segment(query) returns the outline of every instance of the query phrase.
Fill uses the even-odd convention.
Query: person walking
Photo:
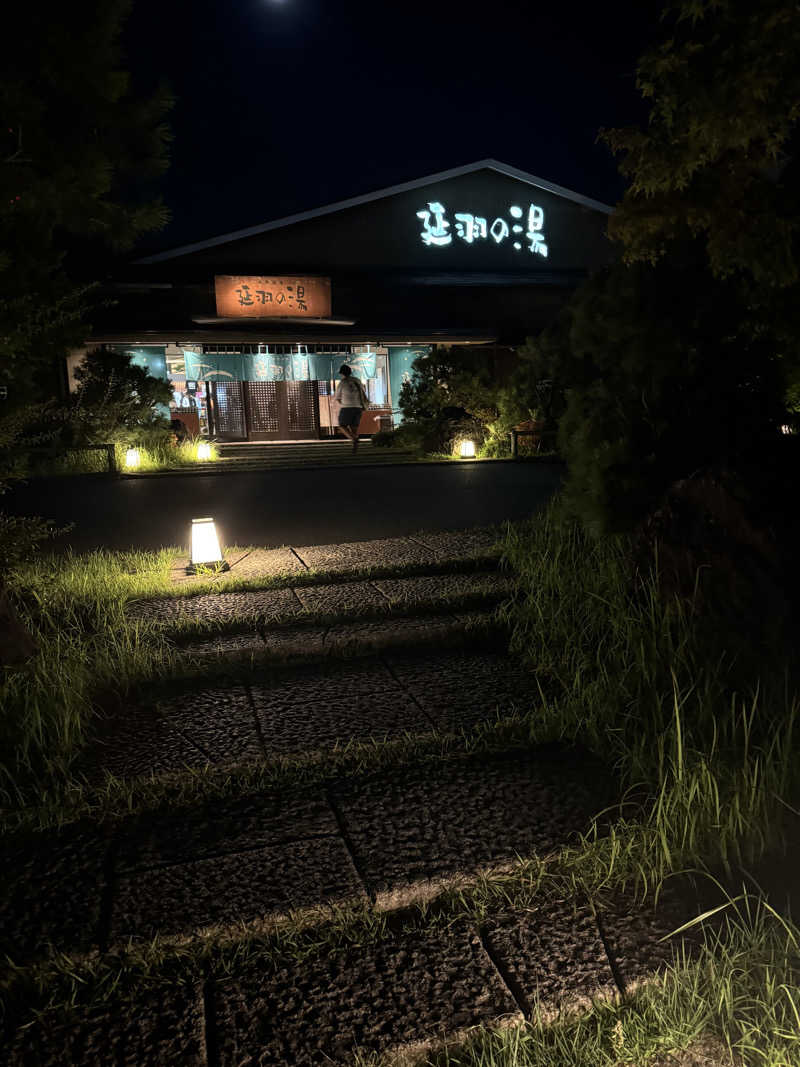
[[[369,403],[365,388],[359,379],[353,376],[350,365],[344,364],[339,369],[342,380],[338,385],[333,399],[341,405],[338,418],[338,424],[342,431],[353,443],[353,454],[357,452],[359,437],[358,429],[362,414],[368,407]]]

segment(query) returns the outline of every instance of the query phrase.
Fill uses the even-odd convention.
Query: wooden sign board
[[[215,288],[217,317],[281,318],[325,318],[331,316],[331,287],[330,278],[285,275],[280,277],[270,276],[215,276]]]

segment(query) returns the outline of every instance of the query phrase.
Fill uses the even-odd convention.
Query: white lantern
[[[126,452],[125,465],[128,468],[135,468],[139,467],[141,460],[140,451],[136,448],[128,448]]]
[[[190,574],[196,572],[197,568],[208,568],[219,571],[229,569],[223,558],[213,518],[192,519],[191,536],[191,552],[189,570]]]
[[[197,456],[198,460],[211,460],[211,445],[207,442],[199,442],[197,450]]]
[[[462,440],[460,448],[460,454],[461,458],[475,458],[475,444],[473,440]]]

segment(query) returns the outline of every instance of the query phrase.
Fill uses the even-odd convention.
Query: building
[[[483,161],[140,259],[112,288],[115,304],[107,319],[98,323],[91,343],[127,350],[154,375],[169,377],[175,391],[171,415],[182,420],[190,431],[230,441],[298,440],[334,436],[337,413],[331,399],[341,363],[348,362],[366,384],[372,407],[362,418],[362,434],[397,424],[399,393],[415,359],[439,345],[476,345],[498,366],[525,337],[545,327],[580,280],[613,258],[605,227],[610,207],[493,160]]]

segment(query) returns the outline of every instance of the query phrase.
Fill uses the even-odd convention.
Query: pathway
[[[457,1037],[476,1025],[516,1025],[539,1006],[548,1012],[622,994],[672,954],[658,938],[687,918],[687,902],[674,898],[655,916],[614,897],[587,903],[510,889],[506,894],[486,890],[571,842],[618,793],[608,770],[583,750],[556,744],[532,748],[513,725],[531,706],[536,680],[505,652],[506,635],[493,609],[510,594],[509,576],[498,569],[492,530],[374,542],[242,553],[214,592],[195,595],[176,566],[176,597],[129,604],[129,622],[176,649],[175,678],[115,710],[79,765],[95,788],[109,771],[129,784],[138,809],[3,840],[0,864],[3,873],[2,950],[20,965],[50,964],[62,953],[87,970],[69,1014],[52,1010],[28,1029],[15,1028],[31,1020],[28,1002],[10,1010],[6,1062],[42,1064],[128,1062],[139,1064],[311,1064],[351,1062],[356,1050],[402,1058]],[[238,576],[270,588],[227,589]]]

